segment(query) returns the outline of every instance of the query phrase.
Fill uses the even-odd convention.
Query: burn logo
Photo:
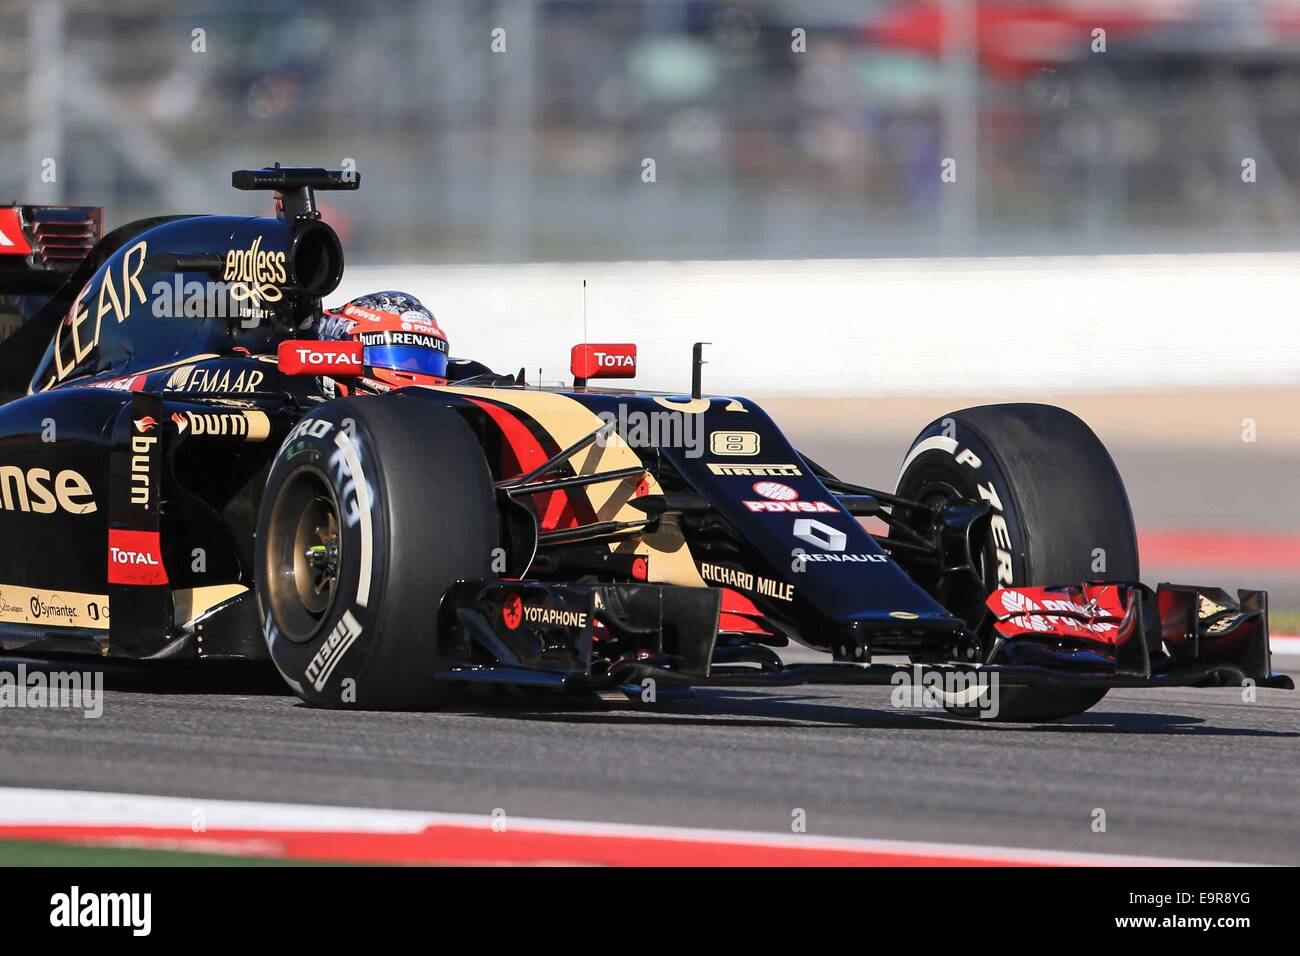
[[[133,426],[137,434],[133,434],[131,440],[130,474],[131,488],[131,503],[147,509],[151,506],[152,491],[151,470],[151,457],[158,440],[156,435],[146,434],[156,426],[156,420],[147,416],[133,421]]]

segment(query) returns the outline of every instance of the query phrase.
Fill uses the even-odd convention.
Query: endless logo
[[[260,249],[263,237],[259,236],[247,250],[228,250],[223,277],[224,281],[231,283],[230,294],[235,301],[254,300],[277,303],[284,295],[278,285],[283,285],[287,280],[285,265],[286,259],[284,251],[267,252]]]

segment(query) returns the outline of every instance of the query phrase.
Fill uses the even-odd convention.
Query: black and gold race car
[[[355,172],[275,167],[234,173],[235,187],[275,191],[275,218],[204,215],[146,219],[98,236],[97,211],[13,206],[0,219],[0,289],[16,327],[0,348],[0,458],[0,644],[28,654],[77,653],[135,659],[269,659],[300,698],[323,707],[432,707],[472,683],[561,691],[651,694],[691,686],[833,683],[895,684],[906,702],[941,706],[960,716],[1039,721],[1079,713],[1117,686],[1291,685],[1270,670],[1265,593],[1139,583],[1138,551],[1126,492],[1107,451],[1083,421],[1050,405],[1008,404],[958,410],[925,426],[905,455],[896,489],[882,492],[839,479],[799,453],[753,400],[702,394],[697,376],[689,395],[591,387],[590,380],[634,373],[633,346],[588,343],[575,347],[573,387],[539,388],[470,360],[451,360],[433,381],[391,364],[402,315],[360,316],[391,324],[355,338],[321,337],[322,299],[338,286],[344,264],[338,236],[317,214],[314,190],[357,188]],[[793,640],[832,656],[825,664],[784,664],[777,651]],[[402,348],[440,347],[417,328]]]

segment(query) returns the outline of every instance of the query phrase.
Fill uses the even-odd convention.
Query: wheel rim
[[[286,481],[274,504],[266,543],[267,591],[271,614],[278,630],[290,641],[305,642],[317,634],[332,609],[337,595],[343,548],[337,500],[324,476],[313,468],[303,468]]]
[[[938,568],[909,570],[937,600],[951,612],[965,620],[969,626],[976,627],[984,615],[984,600],[998,584],[989,581],[991,540],[986,535],[976,542],[974,558],[983,586],[977,587],[966,577],[951,579],[938,573]],[[958,488],[944,477],[932,474],[923,474],[901,484],[898,490],[900,495],[922,503],[928,508],[942,508],[946,503],[966,497]],[[924,526],[918,526],[917,530],[924,530]]]

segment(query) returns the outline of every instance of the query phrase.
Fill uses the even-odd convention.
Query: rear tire
[[[1136,533],[1124,484],[1106,448],[1086,424],[1065,409],[1038,404],[1008,404],[966,408],[934,421],[918,435],[901,469],[896,493],[911,500],[936,501],[943,496],[989,501],[993,517],[978,547],[977,561],[982,564],[982,586],[920,581],[935,588],[937,599],[974,628],[984,616],[983,600],[994,588],[1018,585],[1075,585],[1097,578],[1138,581],[1139,569]],[[1001,685],[997,721],[1027,722],[1053,720],[1083,712],[1102,700],[1107,690],[1014,686]],[[951,708],[950,712],[962,717],[980,717],[979,708]],[[989,663],[996,663],[997,650],[991,650]]]
[[[324,404],[303,418],[280,448],[269,475],[259,515],[256,558],[258,600],[270,656],[291,687],[306,702],[323,707],[369,709],[419,709],[447,702],[454,686],[434,678],[439,667],[438,614],[442,596],[456,580],[488,576],[492,550],[497,544],[497,514],[491,478],[482,450],[468,425],[451,409],[394,395],[343,399]]]

